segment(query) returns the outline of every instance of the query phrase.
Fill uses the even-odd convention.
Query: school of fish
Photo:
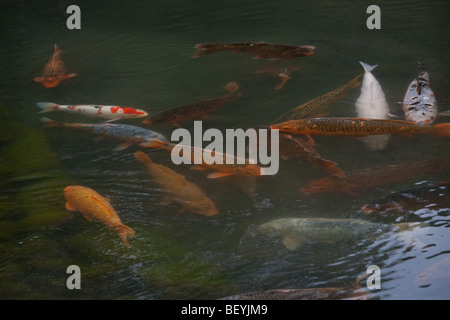
[[[312,136],[335,136],[358,137],[373,151],[382,150],[386,147],[392,135],[414,136],[423,135],[450,138],[450,123],[433,124],[438,115],[436,98],[429,84],[429,75],[422,63],[417,63],[421,71],[408,87],[403,100],[404,120],[394,120],[390,118],[389,106],[380,83],[372,73],[376,66],[359,61],[365,71],[337,88],[283,113],[268,125],[271,130],[280,130],[279,151],[282,159],[295,158],[305,160],[308,164],[324,169],[326,176],[302,187],[299,194],[344,193],[357,197],[363,190],[400,182],[427,174],[448,170],[450,158],[425,159],[356,170],[341,170],[335,161],[323,158],[315,148],[316,143]],[[263,175],[264,168],[246,159],[241,163],[237,163],[236,157],[194,147],[179,148],[161,133],[134,125],[102,123],[70,123],[41,118],[45,127],[61,127],[85,132],[120,141],[116,151],[123,150],[133,145],[178,153],[191,162],[198,152],[213,158],[222,158],[222,163],[211,163],[204,161],[193,166],[194,170],[213,170],[207,178],[219,178],[230,176],[236,179],[244,178],[249,180],[239,180],[253,199],[258,177]],[[169,108],[157,113],[151,113],[144,110],[114,105],[86,105],[82,104],[62,105],[50,102],[37,102],[42,113],[60,111],[72,114],[80,114],[107,122],[122,120],[142,118],[145,125],[167,124],[180,127],[180,123],[192,120],[206,119],[223,107],[236,101],[242,94],[238,82],[232,81],[225,85],[227,93],[216,97]],[[280,236],[283,246],[290,251],[299,250],[312,241],[327,244],[385,234],[399,230],[399,226],[356,219],[343,219],[280,217],[258,226],[261,234],[274,233]],[[157,164],[143,151],[133,151],[134,159],[142,164],[150,176],[150,181],[158,185],[164,195],[162,203],[166,205],[174,203],[182,207],[177,214],[187,211],[207,217],[216,216],[220,211],[212,199],[196,184],[163,164]],[[119,235],[126,247],[131,247],[128,238],[135,234],[134,230],[124,225],[108,199],[89,187],[71,184],[63,190],[66,210],[79,212],[89,221],[98,220]],[[254,54],[254,59],[277,60],[288,60],[313,55],[316,48],[311,45],[296,46],[261,42],[239,42],[230,44],[212,43],[202,43],[195,45],[196,52],[191,58],[197,58],[214,53],[225,51]],[[343,299],[366,298],[364,293],[357,293],[359,279],[350,286],[334,288],[278,289],[239,294],[223,299]],[[41,76],[33,79],[47,88],[57,88],[63,80],[75,77],[75,72],[67,75],[59,47],[55,43],[53,55],[43,69]],[[342,99],[353,89],[360,86],[362,92],[347,115],[328,117],[328,107]],[[291,72],[300,70],[297,66],[281,66],[258,69],[254,74],[268,74],[279,77],[282,82],[273,88],[280,91],[291,78]],[[389,202],[384,205],[365,205],[360,210],[371,213],[378,212],[397,206]],[[230,157],[234,157],[232,163],[225,160]]]

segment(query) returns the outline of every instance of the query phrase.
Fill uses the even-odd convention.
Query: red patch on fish
[[[118,112],[118,110],[122,107],[111,107],[110,109],[112,114],[113,113],[114,114]]]
[[[137,115],[144,114],[144,112],[140,111],[137,110],[137,109],[125,107],[123,109],[124,114],[133,114]]]

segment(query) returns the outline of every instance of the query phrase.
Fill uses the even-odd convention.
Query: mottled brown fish
[[[195,45],[195,48],[199,50],[193,56],[193,58],[197,58],[207,54],[223,51],[233,51],[237,53],[250,53],[255,54],[254,59],[290,59],[303,56],[313,55],[315,47],[310,45],[300,46],[283,45],[264,42],[241,42],[239,43],[224,44],[214,43],[203,43]]]
[[[63,80],[69,79],[74,77],[78,74],[73,73],[69,74],[66,74],[65,66],[61,58],[61,54],[62,50],[61,51],[55,43],[54,48],[54,52],[51,58],[45,66],[42,72],[41,77],[34,78],[34,81],[42,84],[44,87],[49,88],[57,87]]]
[[[135,231],[122,223],[118,215],[110,203],[110,201],[102,196],[94,190],[90,188],[82,186],[69,186],[64,189],[64,193],[66,201],[66,209],[72,211],[79,211],[88,221],[96,220],[100,221],[114,231],[118,233],[120,237],[128,248],[130,245],[127,238],[134,235]]]
[[[360,277],[351,286],[336,288],[316,288],[294,289],[277,289],[258,292],[245,293],[226,297],[220,300],[339,300],[343,299],[358,300],[364,300],[368,299],[368,294],[363,291],[359,285],[359,282],[363,280],[367,275],[367,274]]]
[[[432,125],[422,125],[412,122],[397,120],[371,119],[338,117],[326,117],[322,118],[312,118],[296,120],[292,120],[270,126],[271,129],[278,129],[282,132],[294,134],[334,136],[347,136],[360,137],[372,135],[391,134],[405,135],[408,136],[420,134],[432,134],[445,137],[450,137],[450,123],[443,123]]]
[[[206,119],[209,113],[213,112],[232,102],[241,96],[238,83],[233,81],[224,86],[229,93],[221,96],[208,99],[180,106],[174,107],[158,113],[152,114],[146,118],[142,123],[146,124],[169,123],[176,126],[179,126],[179,122],[185,121],[191,119]]]
[[[157,184],[167,193],[167,197],[164,202],[165,203],[175,202],[181,204],[182,206],[180,213],[187,209],[189,211],[207,216],[215,215],[219,213],[214,203],[194,184],[188,181],[182,176],[169,168],[159,164],[154,163],[145,153],[139,151],[134,153],[134,155],[140,162],[144,164],[147,170]]]
[[[274,77],[279,77],[281,80],[280,84],[274,87],[274,90],[279,90],[283,88],[288,80],[291,80],[291,74],[293,71],[297,71],[299,68],[295,66],[281,67],[276,68],[276,67],[271,66],[266,68],[260,69],[256,71],[255,70],[255,74],[268,74]]]
[[[429,84],[429,75],[421,61],[417,63],[421,71],[415,79],[409,85],[403,100],[403,110],[407,121],[415,122],[423,124],[430,124],[434,122],[438,114],[438,108],[435,96]]]
[[[361,74],[359,75],[340,87],[330,92],[316,98],[304,104],[299,106],[276,119],[275,123],[285,122],[291,120],[297,120],[310,117],[316,115],[322,114],[327,106],[338,100],[343,98],[351,89],[359,87],[362,83],[358,79],[363,75]]]
[[[347,178],[339,178],[334,176],[330,176],[320,179],[314,181],[301,189],[302,192],[307,194],[318,193],[341,192],[353,195],[358,195],[358,191],[369,188],[398,182],[418,177],[430,173],[443,171],[449,167],[450,163],[450,158],[438,158],[419,161],[407,162],[399,164],[363,169],[357,169],[346,173]]]

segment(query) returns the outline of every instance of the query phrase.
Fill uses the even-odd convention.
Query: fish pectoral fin
[[[129,147],[130,145],[131,147],[131,143],[127,142],[124,142],[120,144],[115,148],[114,147],[114,151],[120,151],[125,149]]]
[[[306,135],[308,142],[311,146],[314,146],[315,145],[315,141],[314,140],[310,135]]]
[[[77,211],[77,210],[70,202],[66,202],[65,204],[65,208],[70,211]]]
[[[45,79],[42,77],[35,77],[33,80],[36,82],[40,83]]]
[[[169,205],[173,203],[174,201],[174,199],[172,197],[168,196],[164,196],[161,202],[162,205]]]
[[[207,170],[207,168],[203,166],[199,165],[194,165],[189,169],[199,171],[203,171]]]
[[[295,250],[301,247],[304,243],[301,239],[292,237],[290,236],[284,236],[282,241],[285,248],[291,251]]]
[[[227,176],[232,175],[232,173],[219,172],[216,172],[209,174],[207,177],[211,179],[224,177]]]
[[[63,80],[72,78],[78,75],[76,73],[72,73],[70,74],[66,74],[61,76],[61,77]]]
[[[91,216],[87,215],[82,212],[81,211],[82,216],[87,220],[90,221],[94,220],[93,219]]]

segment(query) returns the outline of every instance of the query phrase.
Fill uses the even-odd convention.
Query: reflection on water
[[[416,61],[424,62],[441,111],[449,110],[449,64],[445,54],[450,42],[443,31],[448,29],[448,3],[444,1],[398,1],[381,3],[382,29],[370,31],[365,27],[367,2],[337,1],[228,1],[212,4],[206,1],[134,2],[132,6],[100,1],[79,3],[82,13],[82,30],[70,31],[65,28],[67,1],[4,1],[0,6],[1,33],[5,43],[0,49],[2,75],[0,90],[0,187],[0,297],[23,299],[176,299],[180,298],[215,299],[239,293],[288,288],[343,287],[351,284],[371,265],[378,265],[382,270],[381,289],[370,292],[375,299],[401,299],[450,298],[448,265],[449,219],[448,171],[363,191],[356,197],[349,195],[303,195],[299,188],[326,175],[325,171],[302,159],[281,160],[279,174],[245,181],[232,177],[209,180],[204,172],[173,164],[168,153],[133,146],[121,151],[113,151],[118,142],[60,128],[42,128],[36,102],[46,101],[64,104],[110,104],[141,108],[150,113],[224,94],[223,86],[232,80],[239,83],[242,96],[230,106],[217,111],[204,121],[205,128],[243,128],[264,126],[291,109],[337,88],[361,72],[359,61],[380,65],[372,72],[382,86],[391,111],[399,110],[407,86],[418,73]],[[349,137],[317,137],[315,147],[322,157],[336,162],[343,171],[449,156],[448,139],[437,137],[412,137],[394,136],[383,151],[372,152],[359,140]],[[421,224],[400,233],[387,233],[381,237],[350,238],[336,243],[309,242],[295,250],[287,250],[276,235],[258,235],[260,224],[283,217],[357,218],[385,224],[416,222]],[[178,215],[180,205],[163,203],[164,193],[132,155],[137,150],[145,151],[157,163],[164,164],[197,185],[215,202],[220,214],[207,218],[188,212]],[[87,185],[109,199],[124,223],[137,232],[126,249],[118,237],[100,223],[87,221],[77,212],[67,212],[62,191],[66,185]],[[251,55],[221,52],[193,60],[195,43],[212,42],[225,43],[262,40],[275,43],[316,46],[315,55],[288,61],[254,60]],[[33,81],[48,60],[56,42],[62,50],[67,70],[79,75],[52,89],[46,89]],[[356,116],[354,104],[360,93],[359,87],[328,107],[331,114],[339,116]],[[66,289],[66,268],[73,264],[80,266],[82,273],[82,291]],[[281,79],[257,70],[292,68],[291,77],[279,90],[275,90]],[[378,208],[393,201],[405,207],[404,212],[367,212],[367,206]],[[66,122],[88,122],[87,118],[61,113],[47,113],[49,118]],[[169,137],[174,127],[162,124],[151,128]],[[128,124],[141,125],[140,119],[122,121]],[[438,118],[437,122],[446,122],[449,118]]]

